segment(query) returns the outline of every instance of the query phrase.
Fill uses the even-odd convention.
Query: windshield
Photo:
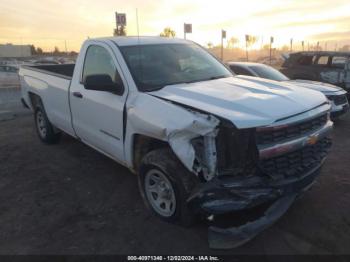
[[[182,83],[188,83],[228,77],[232,76],[231,72],[211,55],[200,47],[194,44],[163,44],[159,45],[144,45],[119,47],[138,88],[141,91],[151,91],[159,89],[167,85]]]
[[[249,66],[259,77],[277,81],[286,81],[290,79],[277,70],[271,67],[264,65],[256,65],[252,66]]]

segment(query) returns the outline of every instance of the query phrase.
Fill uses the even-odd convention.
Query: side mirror
[[[89,90],[102,91],[110,92],[114,93],[118,95],[122,95],[124,91],[124,86],[121,84],[113,82],[110,76],[108,75],[100,74],[102,75],[92,75],[86,76],[85,80],[84,81],[84,85],[85,89]]]

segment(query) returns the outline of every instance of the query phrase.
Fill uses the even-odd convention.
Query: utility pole
[[[139,37],[139,23],[138,14],[138,10],[136,7],[136,17],[137,31],[138,39]]]
[[[294,51],[293,50],[293,38],[291,38],[290,41],[290,52]]]
[[[186,41],[186,23],[184,23],[184,38]]]
[[[246,45],[246,57],[247,63],[249,61],[248,52],[248,44],[250,37],[249,35],[245,35]]]
[[[308,43],[308,52],[310,50],[309,45],[309,40]]]
[[[316,51],[319,51],[319,40],[317,43]]]
[[[20,47],[21,53],[21,57],[23,57],[23,40],[21,36],[20,39]]]
[[[304,51],[304,41],[302,41],[302,51]]]
[[[325,50],[323,51],[327,51],[327,40],[325,43]]]
[[[274,41],[274,37],[271,36],[270,39],[270,47],[269,60],[271,66],[272,56],[272,44]]]
[[[221,30],[221,61],[223,62],[224,61],[223,56],[223,39],[227,38],[226,37],[226,31],[225,30]]]

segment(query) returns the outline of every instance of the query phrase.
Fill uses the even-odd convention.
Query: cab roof
[[[172,38],[156,36],[120,36],[116,37],[111,37],[95,38],[90,40],[113,42],[117,45],[120,46],[131,46],[141,45],[162,44],[185,44],[192,43],[192,41],[176,38]]]

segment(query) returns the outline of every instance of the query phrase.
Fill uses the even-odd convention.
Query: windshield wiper
[[[217,79],[230,77],[230,75],[221,75],[217,76],[214,76],[209,78],[208,80],[213,80]]]
[[[213,80],[217,79],[230,77],[230,75],[221,75],[217,76],[213,76],[209,78],[203,79],[188,81],[187,81],[183,83],[188,83],[201,82],[206,81]]]

